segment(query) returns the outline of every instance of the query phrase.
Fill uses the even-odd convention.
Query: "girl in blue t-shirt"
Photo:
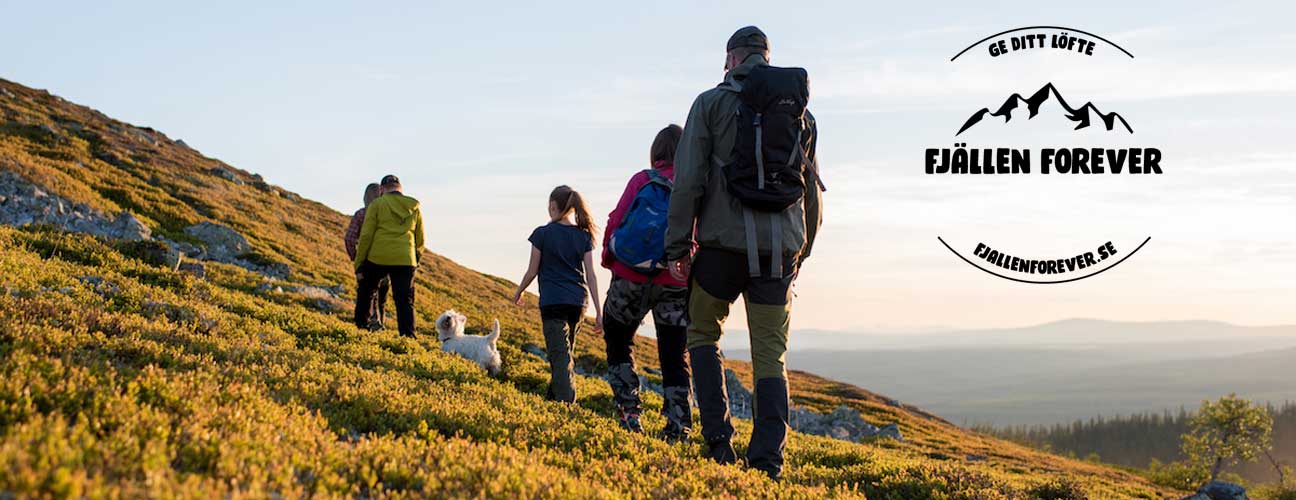
[[[549,399],[570,403],[574,402],[573,371],[574,344],[580,321],[584,315],[587,298],[592,298],[596,317],[596,332],[602,332],[602,309],[599,302],[597,277],[593,271],[593,244],[596,228],[587,206],[580,194],[564,184],[554,189],[549,196],[548,210],[550,222],[535,229],[528,239],[532,245],[529,266],[516,291],[513,299],[516,304],[523,305],[522,295],[534,279],[539,278],[539,304],[548,360],[551,368],[551,379],[548,392]]]

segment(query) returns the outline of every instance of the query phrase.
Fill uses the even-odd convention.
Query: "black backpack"
[[[806,109],[809,97],[807,72],[801,68],[784,68],[762,65],[754,67],[742,82],[742,90],[737,94],[741,102],[738,113],[738,130],[731,163],[721,167],[728,191],[746,207],[760,212],[781,212],[801,200],[805,194],[805,170],[811,168],[817,182],[817,175],[807,153],[812,137],[806,117]]]

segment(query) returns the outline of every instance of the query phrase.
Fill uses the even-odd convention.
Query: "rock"
[[[547,356],[545,350],[540,346],[534,343],[525,343],[522,348],[523,352],[533,355],[543,360],[547,361]]]
[[[184,230],[186,234],[207,244],[206,252],[210,260],[229,262],[251,251],[251,246],[245,237],[236,231],[226,226],[209,222],[203,222],[189,227]]]
[[[725,369],[725,381],[729,402],[731,415],[735,418],[746,419],[751,419],[753,412],[752,403],[753,401],[752,392],[747,389],[735,372],[731,369]]]
[[[156,145],[158,141],[152,134],[152,129],[143,129],[135,127],[128,127],[127,130],[138,139],[151,145]]]
[[[289,286],[282,289],[285,291],[300,294],[308,298],[329,300],[338,298],[336,293],[330,288],[306,285],[299,286]]]
[[[184,140],[180,139],[181,140],[176,140],[175,143],[180,146],[183,147],[191,149],[187,143]]]
[[[659,369],[651,367],[645,367],[644,370],[647,373],[654,375],[660,376],[662,373]]]
[[[237,174],[230,170],[223,167],[218,166],[212,168],[209,170],[212,174],[230,181],[238,185],[243,185],[244,182]]]
[[[171,242],[179,252],[194,259],[215,261],[235,265],[273,279],[288,279],[293,271],[287,263],[269,261],[251,254],[252,247],[245,237],[233,229],[223,225],[209,222],[203,222],[186,228],[185,233],[207,245],[205,250],[186,243]]]
[[[974,454],[967,454],[965,459],[969,462],[984,462],[988,460],[988,457],[984,455]]]
[[[16,226],[35,224],[48,224],[64,231],[83,233],[107,239],[121,239],[129,241],[144,241],[151,238],[151,231],[145,224],[132,214],[124,212],[111,219],[103,213],[82,203],[74,203],[58,196],[52,195],[12,171],[0,171],[0,197],[3,201],[0,205],[0,223]]]
[[[17,99],[17,96],[7,89],[0,88],[0,96],[3,96],[10,99]]]
[[[1205,495],[1212,500],[1249,500],[1244,487],[1234,484],[1218,481],[1214,481],[1200,488],[1197,493],[1200,495]]]
[[[824,415],[802,407],[793,407],[790,411],[789,426],[798,431],[809,434],[833,437],[839,439],[857,442],[877,434],[878,428],[864,421],[859,411],[844,405],[840,405],[831,413]]]
[[[206,272],[205,265],[200,262],[194,262],[186,261],[180,263],[178,267],[178,271],[188,273],[199,279],[206,279]]]
[[[885,438],[890,438],[902,442],[904,441],[903,436],[896,423],[890,423],[879,428],[875,436]]]
[[[271,262],[263,264],[256,264],[243,260],[234,263],[254,272],[259,273],[267,277],[277,279],[288,279],[291,275],[291,268],[288,264],[277,262]]]
[[[1211,497],[1201,493],[1197,493],[1188,497],[1184,497],[1184,498],[1180,500],[1212,500]],[[1166,500],[1171,500],[1170,498]]]
[[[112,224],[109,230],[110,236],[119,239],[130,241],[141,241],[151,239],[151,230],[141,221],[129,212],[122,212]]]

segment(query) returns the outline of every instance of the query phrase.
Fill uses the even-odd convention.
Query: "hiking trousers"
[[[584,305],[562,304],[541,306],[542,329],[546,345],[546,356],[550,365],[551,378],[546,397],[551,400],[571,403],[575,401],[574,379],[574,344],[584,312]]]
[[[615,276],[611,280],[604,305],[604,335],[607,362],[609,366],[608,380],[617,406],[623,413],[637,414],[641,411],[640,382],[633,356],[634,343],[637,330],[648,313],[652,313],[656,333],[664,400],[662,411],[667,420],[666,434],[675,436],[687,434],[691,426],[691,407],[689,401],[689,366],[685,356],[688,292],[686,287],[634,282]]]
[[[717,346],[722,335],[722,327],[729,314],[730,307],[740,295],[744,297],[750,337],[752,361],[755,379],[774,378],[786,378],[785,363],[790,315],[791,282],[796,271],[793,258],[783,258],[784,266],[781,278],[771,277],[769,272],[770,260],[768,256],[760,256],[761,277],[749,276],[747,257],[742,253],[701,247],[694,258],[689,304],[690,324],[687,331],[687,349],[708,346]]]
[[[702,424],[702,434],[710,452],[719,456],[730,449],[729,442],[733,433],[723,364],[718,347],[723,325],[728,316],[730,307],[740,295],[744,297],[748,319],[754,377],[753,431],[747,451],[747,464],[777,479],[781,477],[789,416],[790,403],[785,364],[790,316],[790,298],[791,284],[796,270],[793,258],[785,258],[781,276],[775,278],[770,271],[770,257],[760,256],[760,276],[750,276],[747,256],[742,253],[706,248],[698,250],[693,263],[689,307],[688,347],[695,372],[694,382]]]
[[[384,327],[386,303],[391,290],[390,278],[384,277],[378,284],[376,290],[370,305],[370,313],[367,326],[366,327],[371,330],[378,330]],[[357,291],[360,286],[360,280],[357,280]]]
[[[366,328],[370,327],[371,310],[375,302],[375,297],[382,281],[390,280],[400,336],[415,337],[414,298],[413,282],[415,266],[393,266],[381,265],[366,261],[361,266],[357,274],[359,282],[354,318],[357,327]]]

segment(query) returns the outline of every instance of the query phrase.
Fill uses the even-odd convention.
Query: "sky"
[[[1296,13],[1291,2],[1179,2],[1172,10],[1142,2],[894,2],[651,2],[519,3],[441,2],[15,2],[0,0],[6,22],[0,37],[0,78],[43,89],[137,125],[153,127],[214,157],[347,213],[359,208],[363,185],[394,172],[423,204],[430,249],[480,271],[517,280],[525,270],[530,230],[546,222],[546,194],[556,185],[569,184],[584,194],[600,220],[610,211],[630,175],[646,167],[650,140],[667,123],[683,124],[692,99],[721,80],[724,42],[737,27],[756,23],[770,35],[775,65],[802,66],[811,74],[811,108],[818,120],[826,220],[819,240],[795,287],[793,328],[863,332],[1020,326],[1076,317],[1139,321],[1209,319],[1248,325],[1296,324],[1296,245],[1292,239],[1296,206],[1296,123],[1296,34],[1284,23]],[[972,147],[1154,146],[1163,152],[1162,176],[935,176],[923,174],[923,150],[953,147],[956,130],[974,110],[1000,104],[1014,92],[1027,95],[1051,81],[1074,106],[1088,101],[1128,119],[1135,134],[1071,130],[1054,110],[1033,121],[985,122],[956,138]],[[1123,252],[1150,236],[1148,245],[1109,273],[1064,285],[1028,285],[995,278],[960,261],[936,239],[940,236],[965,255],[980,241],[1020,256],[1065,258],[1111,241]],[[951,63],[952,55],[987,35],[1033,24],[1065,26],[1100,35],[1136,55],[1131,59],[1100,42],[1091,56],[1044,49],[991,57],[982,44]]]

